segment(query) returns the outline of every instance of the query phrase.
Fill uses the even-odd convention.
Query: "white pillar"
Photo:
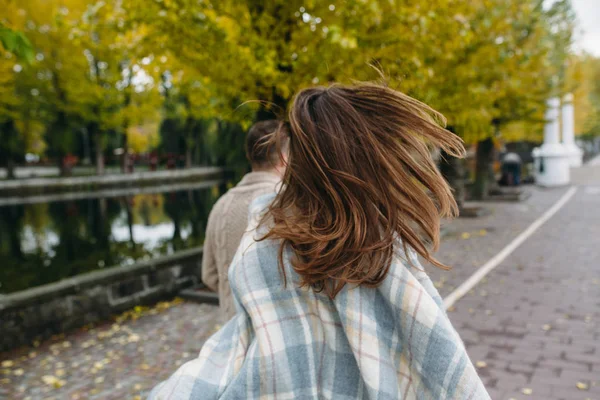
[[[560,100],[557,98],[552,98],[547,101],[547,108],[545,116],[546,122],[544,129],[544,142],[542,146],[533,150],[536,183],[542,186],[559,186],[568,184],[570,180],[569,167],[569,157],[564,147],[560,142],[560,129],[558,116],[560,111]]]
[[[583,152],[575,143],[575,129],[574,114],[573,95],[569,93],[563,97],[562,114],[562,132],[563,144],[569,156],[569,163],[571,167],[578,167],[582,165],[582,160]]]
[[[547,108],[545,113],[545,117],[546,123],[544,129],[544,145],[554,145],[560,143],[559,112],[560,101],[557,97],[547,100]]]

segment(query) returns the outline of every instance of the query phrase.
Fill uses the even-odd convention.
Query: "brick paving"
[[[600,167],[583,167],[572,175],[580,188],[570,202],[468,294],[457,302],[450,316],[464,340],[471,357],[477,365],[493,399],[591,399],[600,400],[600,249]],[[216,306],[185,303],[160,305],[135,320],[103,324],[92,329],[82,330],[27,348],[0,355],[0,399],[141,399],[153,385],[173,372],[177,366],[196,356],[204,341],[218,326],[219,315]],[[438,258],[454,267],[449,273],[430,268],[431,276],[442,295],[446,295],[507,244],[561,197],[567,188],[545,190],[528,186],[532,196],[523,203],[484,203],[492,212],[490,216],[474,219],[460,219],[449,223]]]
[[[583,168],[574,174],[575,183],[580,185],[577,193],[561,210],[493,271],[473,291],[457,302],[450,316],[464,341],[472,360],[480,366],[479,371],[493,399],[540,399],[553,400],[600,399],[600,166]]]

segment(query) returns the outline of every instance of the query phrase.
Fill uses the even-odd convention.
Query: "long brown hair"
[[[431,255],[438,248],[440,217],[457,215],[457,206],[449,186],[440,174],[431,156],[431,147],[439,147],[452,156],[463,157],[465,150],[461,139],[443,128],[445,118],[427,105],[402,93],[377,84],[361,83],[352,85],[337,85],[304,89],[295,96],[289,114],[291,127],[288,164],[281,189],[263,218],[263,222],[269,221],[269,230],[264,238],[282,239],[278,262],[283,272],[283,251],[288,244],[294,251],[292,266],[301,278],[301,284],[310,286],[332,298],[347,284],[376,286],[387,276],[398,240],[436,266],[448,269]]]

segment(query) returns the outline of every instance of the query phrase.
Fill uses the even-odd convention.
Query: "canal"
[[[0,294],[5,294],[53,282],[89,271],[133,263],[138,260],[166,254],[201,245],[204,240],[205,227],[209,212],[215,202],[231,183],[221,182],[202,183],[152,188],[146,188],[142,191],[129,190],[111,191],[95,194],[58,195],[0,201]]]

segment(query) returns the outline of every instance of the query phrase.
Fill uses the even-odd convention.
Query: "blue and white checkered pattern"
[[[398,256],[383,283],[378,288],[346,287],[334,299],[297,286],[299,278],[289,264],[291,253],[284,254],[287,287],[283,281],[277,262],[279,244],[274,241],[255,242],[256,229],[244,236],[229,272],[229,278],[238,311],[236,316],[206,342],[198,358],[185,364],[168,379],[154,388],[149,398],[156,399],[402,399],[490,399],[471,362],[461,341],[443,309],[441,299],[414,253],[409,254],[410,263]],[[249,228],[255,228],[261,212],[272,196],[257,199],[251,206]]]

